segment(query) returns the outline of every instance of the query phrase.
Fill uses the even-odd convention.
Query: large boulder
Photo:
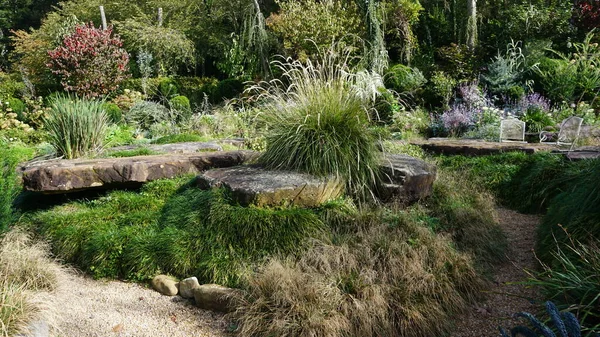
[[[263,206],[278,206],[286,204],[302,207],[316,207],[327,201],[338,198],[343,194],[344,186],[340,181],[332,178],[318,178],[308,174],[286,171],[275,171],[252,166],[240,166],[236,167],[213,169],[202,173],[197,180],[198,186],[203,189],[221,187],[230,190],[233,200],[244,206],[250,205]]]
[[[236,166],[254,158],[258,153],[251,151],[232,151],[228,152],[216,152],[132,157],[126,158],[57,160],[47,162],[29,163],[22,167],[23,184],[26,190],[47,193],[61,193],[81,191],[90,189],[124,187],[156,180],[201,172],[212,168]]]
[[[381,162],[380,167],[382,175],[382,182],[378,190],[380,199],[387,201],[393,198],[397,198],[410,202],[429,196],[432,192],[434,182],[436,178],[436,167],[433,165],[422,160],[407,155],[397,154],[385,154]]]
[[[235,307],[240,295],[238,290],[233,289],[214,284],[204,284],[194,289],[194,298],[197,306],[203,309],[227,313],[235,310]]]
[[[152,288],[157,291],[164,295],[169,296],[174,296],[178,294],[178,286],[177,281],[170,277],[166,275],[157,275],[152,279],[151,284]]]

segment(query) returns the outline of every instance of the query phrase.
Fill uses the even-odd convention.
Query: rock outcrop
[[[407,155],[397,154],[385,154],[379,167],[382,174],[382,182],[378,189],[379,198],[385,201],[395,198],[410,202],[429,196],[432,192],[434,182],[436,178],[436,167],[432,164],[426,162],[422,160]]]
[[[283,204],[293,205],[301,207],[316,207],[329,200],[335,199],[341,196],[344,190],[343,184],[334,179],[318,178],[308,174],[286,171],[275,171],[252,166],[240,166],[236,167],[213,169],[205,172],[198,177],[197,183],[200,188],[207,189],[218,187],[224,188],[230,191],[234,201],[244,206],[250,205],[263,206],[279,206]]]
[[[21,168],[24,188],[30,191],[42,192],[47,194],[73,192],[97,188],[109,188],[126,187],[133,184],[139,184],[159,179],[176,177],[181,175],[199,173],[208,169],[235,166],[240,165],[255,157],[258,153],[251,151],[232,151],[228,152],[216,152],[170,155],[144,156],[121,158],[99,159],[56,160],[37,163],[30,163]]]

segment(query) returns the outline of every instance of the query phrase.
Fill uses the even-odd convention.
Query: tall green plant
[[[357,81],[363,81],[363,76],[356,76],[348,65],[347,53],[338,54],[332,48],[316,64],[309,60],[305,63],[289,60],[275,63],[283,73],[283,81],[290,83],[289,87],[283,86],[281,81],[273,81],[254,87],[266,101],[263,117],[271,130],[266,138],[267,148],[260,160],[267,168],[297,170],[321,176],[332,175],[346,182],[348,192],[357,196],[366,197],[371,187],[375,186],[377,174],[376,169],[378,157],[374,134],[369,129],[369,118],[365,108],[367,96],[362,85],[357,85]]]
[[[56,97],[51,104],[51,110],[49,111],[44,124],[49,134],[50,142],[56,150],[58,155],[61,155],[68,159],[78,158],[91,153],[99,151],[102,147],[108,130],[109,120],[103,108],[103,101],[82,99],[71,96],[61,96]]]

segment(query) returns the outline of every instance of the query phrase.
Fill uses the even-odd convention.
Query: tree
[[[62,45],[48,52],[51,60],[47,65],[55,75],[59,75],[61,83],[66,91],[72,91],[83,97],[96,97],[108,94],[117,88],[119,84],[126,78],[126,69],[129,59],[128,53],[122,47],[122,42],[118,36],[112,36],[112,27],[106,30],[96,28],[91,24],[78,25],[73,33],[64,37]]]
[[[472,50],[474,49],[477,43],[478,36],[477,21],[477,0],[467,0],[467,11],[468,15],[467,26],[467,34],[466,43],[468,47]]]

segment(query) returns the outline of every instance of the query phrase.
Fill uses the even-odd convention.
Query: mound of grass
[[[115,158],[132,157],[137,156],[141,156],[156,155],[161,154],[161,152],[155,151],[148,148],[143,147],[131,150],[127,150],[112,152],[109,155],[109,157]]]
[[[440,336],[449,328],[452,315],[463,310],[482,288],[482,283],[473,267],[470,258],[454,249],[451,241],[412,221],[405,212],[375,210],[366,215],[356,215],[353,226],[345,227],[344,234],[338,234],[336,245],[318,242],[299,259],[273,259],[263,265],[258,272],[249,277],[246,298],[236,312],[239,323],[238,334],[245,336]]]
[[[286,83],[291,83],[289,88],[279,87],[280,82],[270,82],[267,88],[259,88],[262,97],[266,97],[265,112],[262,116],[269,130],[266,136],[266,149],[260,159],[261,163],[269,168],[301,171],[319,176],[332,175],[346,182],[348,193],[363,199],[370,196],[369,191],[376,186],[378,173],[377,167],[379,152],[376,145],[376,135],[369,128],[369,117],[365,107],[367,102],[352,84],[357,82],[356,76],[346,63],[330,53],[317,63],[286,62],[279,65]]]
[[[14,219],[14,211],[12,205],[14,200],[21,189],[18,180],[16,168],[18,163],[33,155],[33,150],[29,148],[16,145],[10,145],[5,143],[0,140],[0,233],[6,230],[13,221]]]
[[[170,144],[174,143],[193,142],[206,142],[210,140],[210,139],[201,136],[196,134],[187,134],[183,133],[185,134],[181,134],[171,135],[165,136],[152,141],[153,144]]]
[[[482,267],[487,268],[504,259],[507,243],[506,238],[496,219],[495,202],[491,194],[480,187],[477,183],[457,174],[450,173],[443,170],[438,173],[438,178],[434,185],[434,191],[431,197],[426,202],[428,208],[420,208],[423,214],[415,213],[418,219],[436,232],[447,233],[451,235],[459,250],[470,253]]]
[[[554,198],[538,229],[538,242],[536,250],[540,259],[546,262],[552,261],[552,255],[556,248],[555,239],[562,247],[574,240],[584,243],[593,242],[600,242],[600,195],[600,160],[596,159],[573,164],[563,180],[567,182],[562,192]],[[566,233],[561,227],[565,227]]]
[[[145,185],[139,193],[118,191],[94,201],[73,202],[33,215],[33,221],[39,230],[53,242],[54,251],[60,258],[76,264],[97,278],[105,277],[144,280],[152,277],[158,272],[165,272],[181,277],[196,276],[204,282],[212,282],[232,286],[237,285],[248,268],[267,256],[279,254],[293,254],[303,249],[306,239],[323,236],[324,225],[314,210],[291,208],[266,209],[251,207],[242,207],[231,203],[226,193],[220,190],[204,191],[191,186],[185,179],[152,182]]]

